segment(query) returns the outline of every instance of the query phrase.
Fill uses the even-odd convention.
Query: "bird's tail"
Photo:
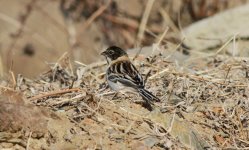
[[[160,99],[155,96],[150,92],[142,88],[140,89],[138,89],[139,94],[146,100],[149,101],[153,101],[160,102]]]

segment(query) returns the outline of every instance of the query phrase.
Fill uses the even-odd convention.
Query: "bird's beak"
[[[101,53],[101,55],[106,56],[106,51],[105,51]]]

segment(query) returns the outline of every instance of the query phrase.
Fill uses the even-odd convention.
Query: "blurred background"
[[[236,0],[231,1],[227,0],[0,0],[0,71],[2,75],[12,69],[15,75],[20,74],[31,78],[36,76],[48,69],[49,63],[56,62],[66,51],[72,59],[87,64],[98,61],[103,58],[98,54],[110,45],[116,45],[126,49],[138,47],[150,46],[158,40],[167,28],[169,29],[165,37],[164,41],[170,42],[177,45],[183,41],[182,31],[194,23],[229,9],[242,6],[248,3],[249,0]],[[190,50],[188,43],[181,46],[186,51]]]

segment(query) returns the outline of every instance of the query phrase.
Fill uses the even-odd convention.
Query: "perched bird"
[[[150,92],[145,89],[144,88],[145,84],[143,79],[141,75],[136,68],[132,63],[129,58],[126,52],[122,49],[116,46],[112,46],[108,48],[103,52],[100,54],[105,56],[109,65],[108,70],[107,68],[106,76],[107,82],[110,88],[116,91],[121,93],[129,91],[134,93],[139,93],[146,102],[146,107],[148,107],[148,109],[152,110],[151,103],[153,101],[159,102],[161,100],[155,96]]]

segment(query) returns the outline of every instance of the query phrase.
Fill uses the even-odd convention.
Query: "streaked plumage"
[[[106,74],[107,81],[110,88],[116,91],[127,91],[138,92],[149,105],[151,101],[155,101],[159,102],[161,100],[148,91],[144,89],[144,81],[142,77],[136,68],[131,62],[126,52],[120,48],[115,46],[112,46],[102,53],[106,58],[109,65]]]

